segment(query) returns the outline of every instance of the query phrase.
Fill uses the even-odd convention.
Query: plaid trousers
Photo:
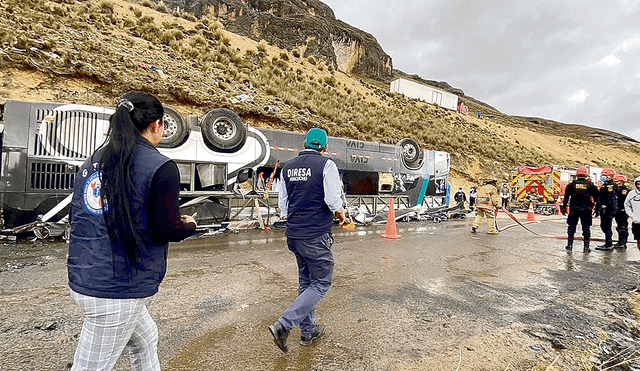
[[[75,353],[72,371],[81,370],[100,370],[108,371],[113,369],[124,349],[128,349],[133,370],[160,370],[160,365],[157,353],[158,333],[157,326],[149,314],[145,304],[145,299],[120,299],[98,298],[84,295],[71,290],[72,299],[84,310],[84,321],[78,344]]]

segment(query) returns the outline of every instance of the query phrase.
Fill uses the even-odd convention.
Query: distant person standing
[[[590,252],[590,228],[592,224],[592,213],[595,213],[594,206],[598,204],[598,189],[588,178],[588,170],[583,166],[579,166],[576,171],[576,179],[567,185],[561,210],[562,215],[567,215],[567,206],[569,206],[569,215],[567,219],[567,233],[568,235],[566,249],[572,250],[576,230],[578,221],[580,221],[582,228],[582,233],[584,240],[583,252]]]
[[[476,217],[472,225],[471,230],[472,233],[476,233],[480,223],[484,217],[487,219],[487,230],[488,234],[498,234],[499,232],[496,226],[496,215],[500,207],[500,198],[498,194],[498,191],[495,186],[496,184],[496,177],[491,173],[487,178],[484,185],[478,190],[476,209]]]
[[[638,249],[640,250],[640,176],[635,178],[634,183],[634,189],[629,192],[627,196],[624,204],[626,213],[632,218],[632,232],[635,240],[636,240]]]
[[[507,185],[507,183],[503,183],[499,193],[500,196],[502,201],[502,208],[505,209],[507,208],[509,199],[510,197],[510,191]]]
[[[287,339],[290,331],[300,325],[301,333],[300,345],[307,346],[324,334],[324,326],[315,322],[314,313],[315,306],[325,295],[331,284],[334,262],[331,249],[334,241],[331,231],[334,214],[343,225],[346,220],[341,198],[342,192],[339,174],[336,164],[330,159],[321,154],[327,150],[327,132],[319,128],[312,128],[305,134],[304,150],[296,157],[288,161],[281,171],[278,202],[282,217],[287,217],[286,228],[287,245],[290,251],[294,253],[297,261],[299,284],[298,296],[277,321],[268,327],[276,345],[284,352],[288,352]]]
[[[477,195],[477,191],[475,186],[473,186],[470,188],[469,195],[469,209],[472,210],[474,209],[476,199]]]
[[[459,209],[463,210],[465,206],[464,205],[465,201],[466,203],[466,195],[462,187],[459,187],[458,191],[456,192],[454,196],[454,200],[457,204]]]
[[[628,194],[630,190],[630,188],[627,183],[628,180],[626,176],[622,174],[616,174],[613,179],[617,186],[616,195],[617,205],[617,210],[615,215],[616,225],[616,229],[618,236],[618,242],[612,247],[617,248],[626,248],[629,233],[628,230],[628,222],[629,216],[627,213],[624,205]]]
[[[599,198],[599,207],[600,225],[605,237],[605,243],[596,247],[596,250],[605,251],[609,251],[613,250],[613,238],[612,223],[617,211],[618,203],[616,197],[616,185],[613,180],[613,176],[615,175],[615,170],[609,167],[602,169],[602,177],[603,183],[600,189]]]

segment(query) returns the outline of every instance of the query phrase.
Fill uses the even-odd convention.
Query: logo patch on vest
[[[585,190],[587,189],[587,184],[583,184],[579,183],[577,184],[575,184],[576,189]]]
[[[84,184],[83,191],[83,205],[86,211],[92,215],[99,216],[103,214],[103,208],[104,204],[101,195],[101,189],[100,172],[97,171],[88,176]]]
[[[294,181],[292,182],[301,181],[307,181],[310,176],[311,178],[311,168],[295,168],[291,169],[287,169],[287,176],[289,177],[289,181]]]

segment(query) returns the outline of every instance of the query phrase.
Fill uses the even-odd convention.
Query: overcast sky
[[[497,1],[427,0],[321,0],[332,8],[337,18],[373,35],[393,61],[394,68],[432,80],[443,81],[463,90],[465,94],[485,102],[507,114],[539,117],[567,123],[576,123],[615,131],[640,141],[640,0],[509,0]]]

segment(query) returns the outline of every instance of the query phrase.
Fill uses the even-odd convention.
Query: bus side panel
[[[28,143],[32,126],[30,120],[31,104],[27,102],[13,101],[6,101],[4,113],[4,126],[2,156],[1,166],[2,166],[1,174],[0,191],[4,193],[17,193],[26,191],[26,176],[25,171],[27,163]],[[8,197],[4,197],[3,203],[9,202],[16,205],[21,205],[21,198],[14,194]]]
[[[29,135],[31,128],[31,122],[30,118],[31,114],[31,103],[26,102],[14,101],[8,100],[5,105],[4,118],[4,131],[3,146],[8,147],[27,148]]]
[[[289,160],[297,156],[300,151],[304,149],[303,145],[304,139],[304,135],[299,133],[285,131],[281,130],[260,128],[259,130],[266,136],[270,147],[272,156],[267,163],[266,166],[273,167],[278,160],[280,168]]]

